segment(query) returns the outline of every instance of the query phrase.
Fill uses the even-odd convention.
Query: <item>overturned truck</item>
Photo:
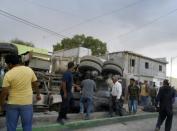
[[[65,70],[66,70],[67,64],[70,61],[75,61],[78,65],[78,70],[76,70],[73,74],[75,83],[78,84],[82,81],[86,72],[90,72],[97,85],[97,90],[94,96],[94,110],[97,111],[103,111],[108,110],[109,106],[109,94],[106,82],[106,80],[109,74],[115,75],[116,74],[123,76],[123,69],[118,62],[105,60],[98,58],[100,57],[93,56],[89,56],[91,55],[81,57],[79,63],[77,58],[71,57],[60,57],[53,55],[51,56],[49,60],[43,59],[39,57],[36,57],[35,53],[31,51],[29,51],[19,55],[21,56],[22,64],[24,64],[32,68],[35,72],[37,76],[39,84],[39,86],[42,98],[40,101],[33,101],[34,109],[35,111],[39,111],[52,110],[58,111],[59,106],[62,100],[61,101],[60,90],[60,84],[62,79],[62,75]],[[0,65],[1,69],[1,81],[2,83],[3,76],[6,70],[6,66],[4,60],[4,56],[8,54],[9,53],[14,53],[18,54],[18,50],[17,47],[12,44],[8,43],[0,43],[0,55],[1,61]],[[72,107],[69,112],[79,112],[80,91],[76,89],[73,89]],[[125,83],[123,78],[123,84]],[[1,89],[1,84],[0,86],[0,91]],[[34,96],[35,98],[35,94],[34,92]]]
[[[106,81],[106,80],[110,74],[113,75],[119,75],[122,77],[123,75],[123,69],[118,62],[112,61],[107,61],[94,56],[84,56],[83,58],[82,56],[79,66],[79,72],[81,75],[79,76],[83,77],[79,80],[81,80],[84,78],[84,74],[85,74],[88,72],[90,72],[92,76],[92,77],[95,81],[97,86],[97,90],[94,95],[94,101],[93,99],[94,108],[92,108],[96,111],[107,111],[109,108],[109,94],[108,87]],[[78,104],[80,97],[80,93],[78,92],[74,92],[73,94],[73,98],[76,102],[76,104]],[[123,82],[125,83],[124,79],[122,78]],[[76,107],[80,105],[75,105]]]
[[[74,83],[79,85],[84,78],[85,75],[88,71],[92,76],[92,77],[96,83],[97,87],[97,91],[95,92],[94,99],[94,111],[104,111],[108,110],[109,106],[109,94],[108,87],[106,83],[106,79],[107,79],[109,74],[116,75],[116,74],[122,76],[123,74],[123,69],[118,62],[111,61],[107,61],[103,59],[100,59],[99,57],[87,55],[88,56],[85,56],[81,57],[79,62],[73,73],[74,81]],[[73,61],[78,62],[74,57],[68,57],[53,55],[52,58],[52,74],[58,75],[62,75],[62,73],[66,70],[67,64],[69,61]],[[79,90],[75,89],[73,89],[72,92],[73,92],[73,96],[71,101],[70,112],[79,112],[79,105],[80,97],[81,95]]]
[[[21,60],[21,64],[31,67],[35,72],[36,76],[37,76],[40,90],[42,99],[39,101],[35,101],[37,100],[33,99],[34,110],[37,111],[42,111],[51,109],[52,110],[58,110],[58,106],[60,102],[61,104],[61,97],[59,93],[59,87],[58,85],[60,84],[61,76],[59,76],[53,75],[49,73],[49,68],[51,64],[50,57],[48,58],[50,59],[45,59],[41,57],[37,57],[37,55],[32,51],[28,51],[24,53],[19,55],[19,59]],[[2,88],[2,83],[4,75],[7,71],[7,68],[4,57],[9,54],[19,54],[17,46],[15,44],[7,43],[0,43],[0,93]],[[34,91],[34,99],[36,94]]]

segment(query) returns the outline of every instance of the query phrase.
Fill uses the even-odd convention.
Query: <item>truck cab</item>
[[[4,75],[7,70],[7,65],[6,65],[4,57],[9,54],[13,53],[14,54],[18,54],[18,50],[16,46],[10,43],[0,43],[0,94],[2,89],[2,84]],[[0,115],[4,115],[4,111],[3,113],[1,110],[0,108]]]
[[[18,50],[17,47],[12,44],[8,43],[0,43],[0,91],[2,87],[2,83],[3,77],[4,75],[7,70],[7,66],[6,66],[4,57],[8,54],[9,54],[13,53],[18,54]]]

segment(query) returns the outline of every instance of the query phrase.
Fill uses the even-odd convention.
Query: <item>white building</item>
[[[158,87],[159,86],[163,83],[162,82],[166,77],[166,64],[168,63],[165,58],[161,58],[155,59],[145,56],[135,53],[128,51],[120,51],[122,52],[118,52],[110,53],[108,56],[109,59],[115,61],[119,62],[124,68],[124,77],[128,80],[133,77],[134,78],[139,81],[144,82],[144,80],[146,80],[152,85],[154,81]]]
[[[61,50],[53,52],[53,56],[58,57],[66,57],[64,58],[68,57],[72,58],[71,57],[77,61],[77,63],[80,63],[80,58],[84,56],[91,55],[92,55],[92,53],[91,49],[86,48],[82,47],[77,47],[79,48],[74,48],[66,50]]]

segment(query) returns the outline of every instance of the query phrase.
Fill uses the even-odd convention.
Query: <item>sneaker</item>
[[[84,113],[80,112],[80,115],[83,120],[84,118]]]
[[[155,128],[155,131],[160,131],[160,129],[159,128]]]
[[[68,118],[67,116],[63,118],[66,120],[70,120],[70,118]]]
[[[113,114],[111,113],[108,114],[109,117],[113,117]]]
[[[90,120],[90,117],[89,116],[85,116],[85,120]]]
[[[62,125],[66,124],[65,123],[63,119],[60,119],[56,121]]]
[[[133,112],[133,115],[137,114],[135,113],[137,112]]]

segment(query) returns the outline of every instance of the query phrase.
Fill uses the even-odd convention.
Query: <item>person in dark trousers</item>
[[[122,104],[120,98],[121,100],[122,92],[122,86],[119,82],[119,80],[118,82],[120,76],[116,75],[115,74],[112,78],[113,84],[111,91],[111,97],[109,105],[109,114],[111,118],[113,116],[113,112],[115,109],[115,114],[118,115],[122,116],[123,115],[122,110]]]
[[[133,111],[134,115],[137,111],[137,108],[139,96],[140,89],[139,88],[136,84],[134,79],[132,77],[130,80],[130,85],[128,87],[128,98],[129,102],[128,100],[129,113],[131,114]]]
[[[153,86],[150,90],[151,103],[153,107],[154,106],[155,106],[156,99],[157,93],[157,89],[155,83],[154,81]]]
[[[61,88],[60,92],[62,97],[62,101],[59,113],[57,120],[57,122],[61,123],[59,124],[64,124],[64,118],[66,121],[67,117],[67,114],[69,106],[70,100],[72,96],[72,92],[73,78],[72,72],[74,68],[74,64],[73,62],[69,62],[68,65],[68,69],[63,75],[63,79],[61,84]]]
[[[96,83],[91,79],[91,75],[88,73],[87,75],[86,73],[85,81],[84,79],[81,83],[81,87],[82,91],[81,96],[80,113],[82,113],[83,115],[84,111],[84,105],[86,105],[86,111],[85,120],[86,120],[90,119],[90,115],[93,105],[93,99],[94,91],[96,91]]]
[[[164,120],[166,119],[165,126],[165,131],[169,131],[171,130],[173,115],[173,104],[175,100],[175,93],[174,89],[172,89],[169,85],[169,83],[167,79],[166,78],[163,82],[163,86],[161,87],[160,88],[160,89],[157,96],[156,101],[156,106],[157,108],[159,104],[159,114],[157,122],[155,131],[160,131],[160,128]]]

